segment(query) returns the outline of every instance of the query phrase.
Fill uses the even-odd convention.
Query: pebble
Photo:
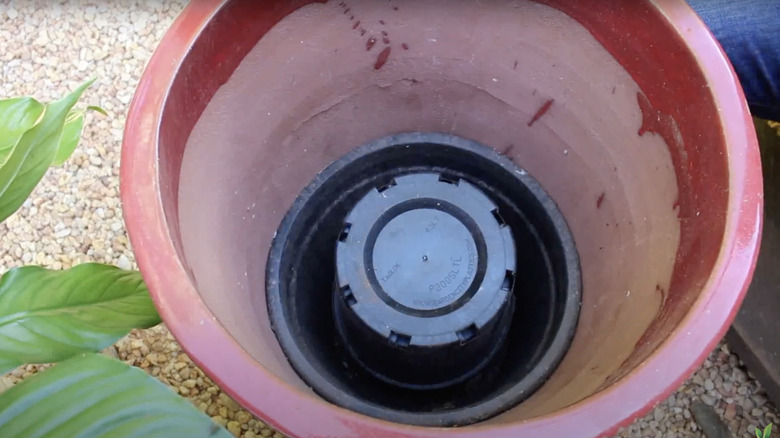
[[[251,415],[245,411],[242,411],[244,410],[238,412],[235,416],[236,421],[237,421],[242,424],[249,424],[249,422],[253,420],[252,419]]]
[[[227,427],[228,431],[232,433],[237,437],[240,435],[241,431],[241,424],[236,421],[231,421],[227,423]]]
[[[732,420],[736,417],[737,413],[737,409],[735,405],[731,404],[729,404],[724,411],[724,415],[723,415],[726,420]]]
[[[716,399],[709,395],[705,394],[701,396],[701,401],[707,405],[710,406],[714,406],[716,403]]]
[[[12,387],[14,383],[13,379],[9,376],[3,376],[1,377],[0,378],[0,394],[4,392],[8,389]]]

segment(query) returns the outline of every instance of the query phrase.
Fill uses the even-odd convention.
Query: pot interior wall
[[[616,382],[649,355],[687,313],[708,278],[722,239],[728,177],[714,106],[691,55],[655,9],[639,1],[617,9],[618,2],[496,1],[479,2],[415,1],[316,3],[276,1],[259,8],[250,1],[235,0],[215,17],[186,58],[165,108],[179,117],[164,117],[161,128],[160,165],[164,205],[183,261],[204,302],[245,351],[272,374],[305,391],[310,391],[289,366],[269,326],[264,291],[266,258],[275,231],[296,196],[324,167],[354,147],[386,135],[411,131],[433,131],[455,134],[492,146],[526,169],[558,203],[573,233],[582,264],[583,300],[578,330],[570,350],[555,374],[531,399],[490,422],[511,421],[549,413],[586,398]],[[632,32],[638,25],[632,17],[638,17],[655,33]]]

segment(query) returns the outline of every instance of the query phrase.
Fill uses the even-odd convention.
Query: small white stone
[[[39,34],[35,41],[34,42],[35,45],[40,46],[44,46],[50,43],[50,40],[47,33],[45,29],[41,29]]]
[[[13,380],[8,376],[3,376],[1,377],[0,378],[0,394],[4,392],[8,389],[12,387],[14,384]]]
[[[65,229],[58,231],[55,233],[55,237],[59,239],[65,238],[71,234],[71,229],[69,228],[65,228]]]
[[[121,254],[118,258],[116,264],[117,267],[123,270],[130,270],[132,269],[132,265],[129,259],[123,254]]]

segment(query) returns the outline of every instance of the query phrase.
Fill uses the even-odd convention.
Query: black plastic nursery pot
[[[431,133],[409,133],[381,139],[350,152],[323,171],[301,194],[283,221],[271,248],[267,274],[267,297],[272,326],[291,364],[318,393],[337,404],[381,418],[418,425],[464,425],[500,413],[532,394],[554,370],[568,348],[576,326],[580,303],[581,279],[576,249],[566,222],[552,200],[528,173],[489,147],[456,136]]]

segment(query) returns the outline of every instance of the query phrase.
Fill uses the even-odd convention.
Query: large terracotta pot
[[[249,410],[293,437],[433,437],[606,436],[651,409],[694,371],[728,328],[750,281],[761,237],[762,179],[755,134],[740,86],[725,56],[705,26],[682,0],[393,1],[312,1],[195,0],[188,5],[161,42],[141,80],[127,120],[122,160],[122,195],[126,220],[139,265],[164,320],[187,353],[214,381]],[[567,354],[546,383],[528,399],[489,419],[461,428],[416,427],[378,419],[327,402],[307,385],[290,365],[271,328],[265,298],[265,271],[269,248],[282,219],[302,189],[330,163],[357,146],[388,135],[412,131],[436,131],[468,138],[492,147],[528,171],[557,203],[574,237],[582,269],[582,303],[576,333]]]

